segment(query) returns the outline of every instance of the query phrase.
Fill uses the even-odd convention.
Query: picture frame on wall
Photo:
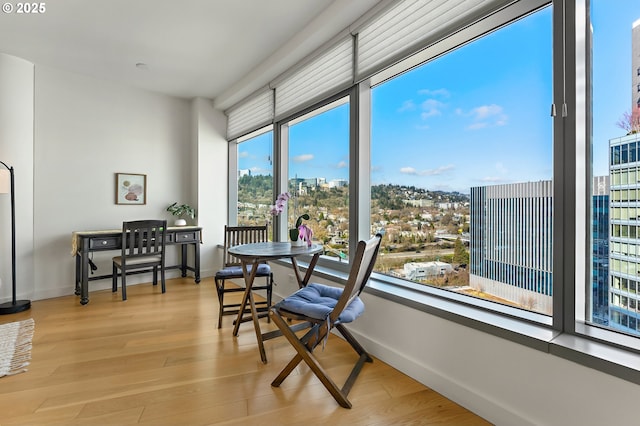
[[[116,204],[121,205],[145,205],[147,200],[146,192],[147,186],[146,174],[124,173],[115,173],[116,182],[115,184]]]

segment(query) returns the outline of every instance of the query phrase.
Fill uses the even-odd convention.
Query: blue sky
[[[551,7],[532,15],[374,88],[372,94],[372,182],[411,185],[433,190],[469,192],[471,186],[543,180],[552,178],[552,120],[550,116],[552,94]],[[625,134],[616,124],[622,114],[631,109],[631,25],[640,15],[640,0],[596,0],[593,7],[594,45],[594,175],[607,174],[607,140]],[[327,179],[348,179],[348,107],[344,105],[291,127],[290,138],[290,175],[306,178],[323,177]],[[240,169],[252,168],[254,174],[268,174],[270,150],[267,136],[240,146]]]

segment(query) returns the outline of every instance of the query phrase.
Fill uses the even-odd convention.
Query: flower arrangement
[[[299,240],[306,242],[307,246],[311,246],[312,242],[313,231],[307,226],[302,223],[303,220],[309,220],[310,218],[309,214],[305,213],[297,218],[294,228],[289,229],[289,234],[291,241],[296,242]],[[279,194],[274,205],[270,206],[270,213],[274,216],[276,216],[283,212],[286,205],[291,196],[287,191],[283,193]]]

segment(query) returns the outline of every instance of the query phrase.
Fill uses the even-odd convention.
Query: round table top
[[[317,254],[323,252],[323,247],[318,244],[312,244],[310,247],[306,245],[300,246],[292,246],[290,242],[263,242],[261,243],[254,243],[246,244],[230,247],[228,250],[229,253],[240,258],[245,257],[266,259],[271,258],[275,259],[279,258],[283,258]]]

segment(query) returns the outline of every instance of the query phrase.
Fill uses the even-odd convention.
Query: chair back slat
[[[330,315],[330,321],[335,322],[342,312],[351,302],[356,297],[360,295],[367,283],[374,267],[375,262],[382,238],[382,234],[378,234],[367,241],[359,241],[348,279],[341,296]]]
[[[157,254],[163,255],[166,241],[166,236],[167,220],[139,220],[133,221],[123,222],[122,237],[122,257],[125,258],[139,257]]]
[[[224,237],[224,267],[235,266],[241,265],[240,259],[230,254],[227,250],[231,247],[239,245],[263,242],[268,241],[267,224],[263,225],[243,226],[225,226]]]

